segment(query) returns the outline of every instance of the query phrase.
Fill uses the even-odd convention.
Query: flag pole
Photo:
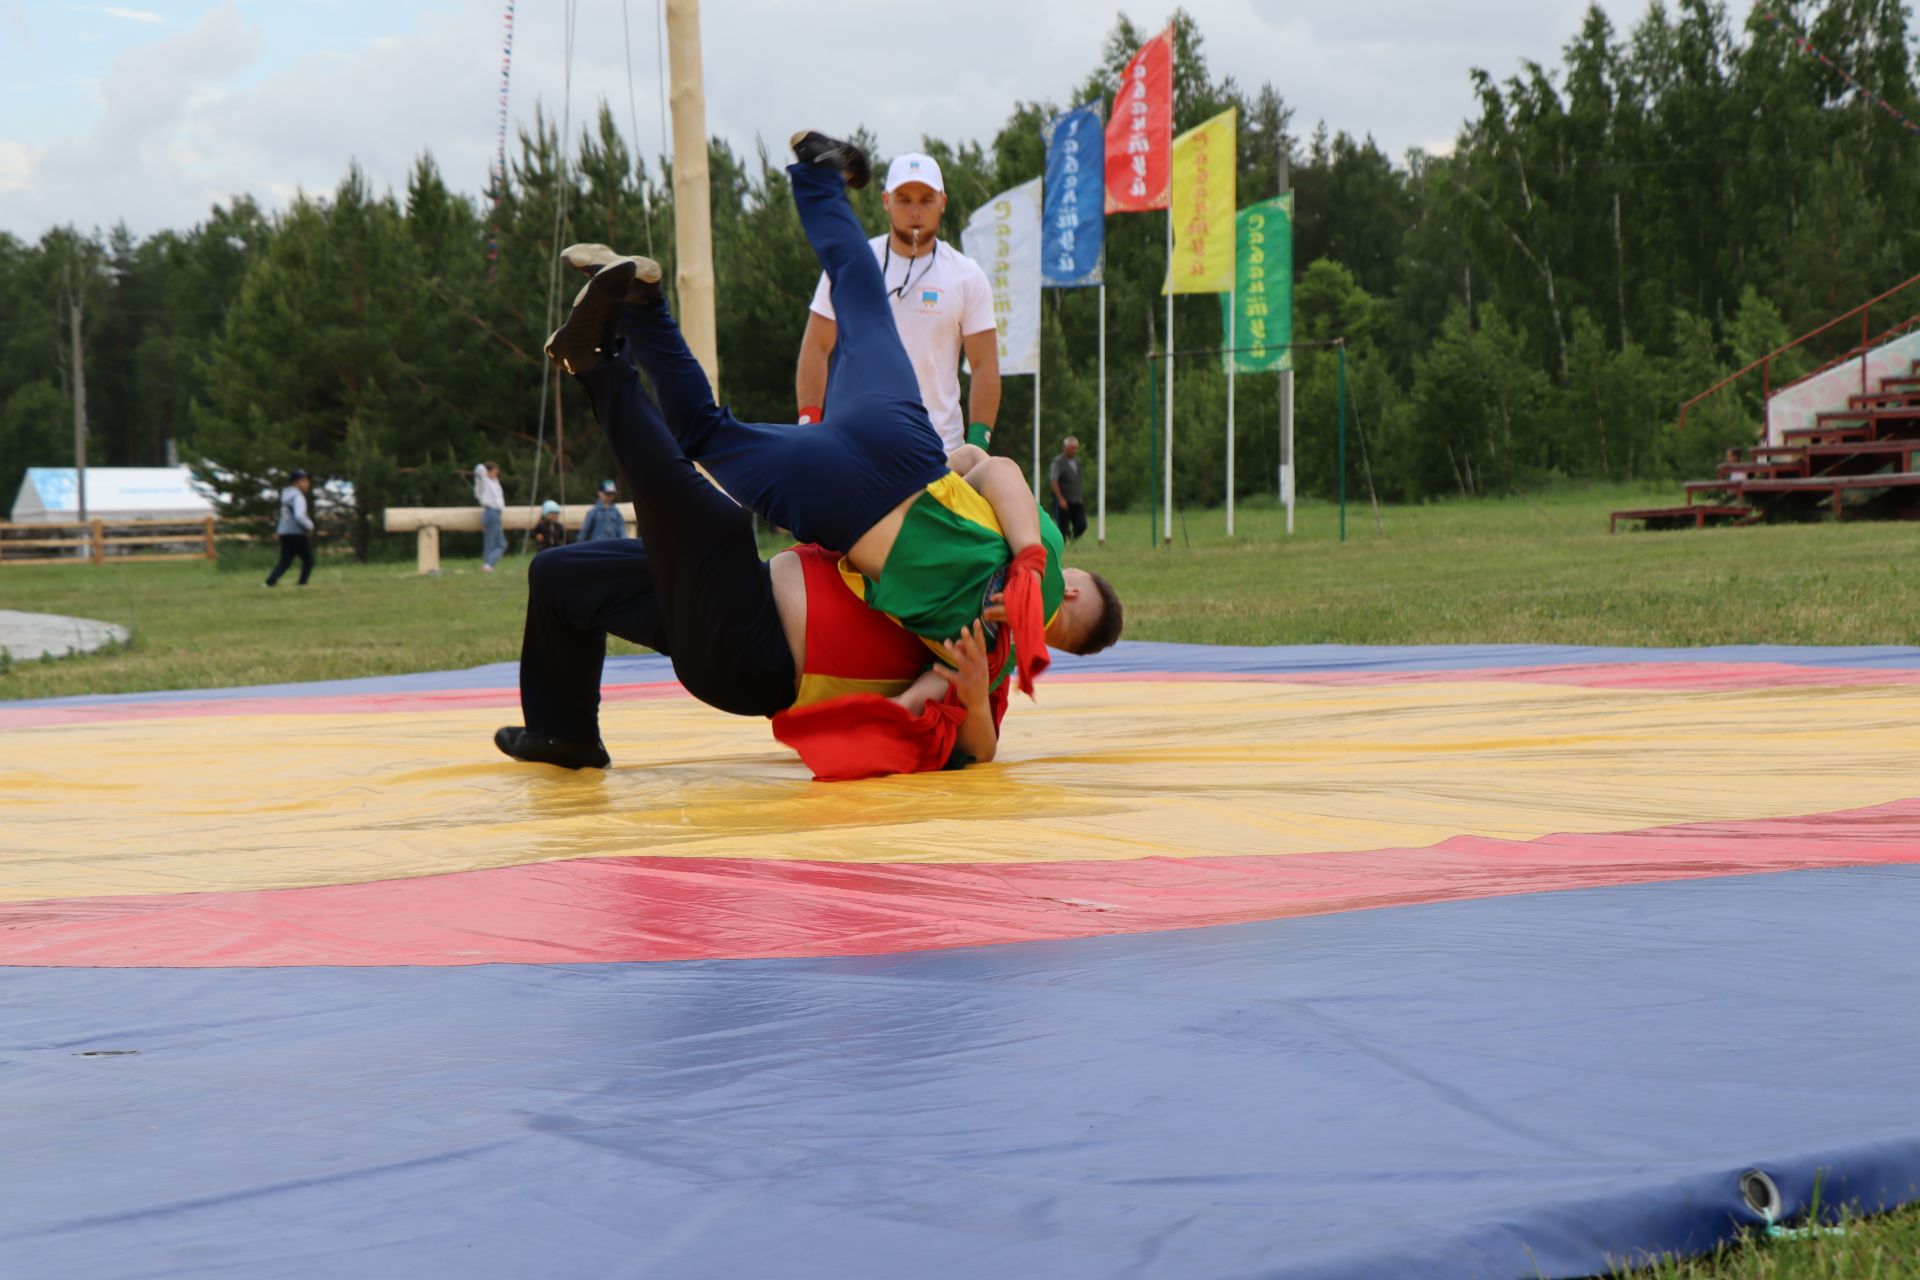
[[[1098,334],[1099,373],[1098,380],[1098,438],[1097,513],[1096,535],[1098,543],[1104,547],[1106,527],[1106,442],[1107,420],[1106,370],[1106,292],[1104,274],[1098,290],[1099,319]]]
[[[1171,290],[1173,239],[1173,211],[1169,197],[1166,227],[1167,290],[1166,301],[1165,408],[1163,475],[1163,539],[1170,546],[1172,536],[1172,500],[1174,340],[1174,296]]]
[[[1286,532],[1290,537],[1294,532],[1295,506],[1294,440],[1293,429],[1293,394],[1294,372],[1290,369],[1280,371],[1280,465],[1281,497],[1286,513]]]
[[[1040,469],[1041,449],[1041,378],[1040,365],[1037,360],[1034,375],[1034,401],[1032,435],[1033,463],[1033,489],[1037,499],[1041,493]]]
[[[1237,338],[1237,277],[1234,286],[1229,292],[1229,314],[1227,369],[1228,375],[1226,453],[1225,467],[1226,479],[1226,534],[1230,539],[1234,534],[1235,470],[1235,376],[1237,365]]]

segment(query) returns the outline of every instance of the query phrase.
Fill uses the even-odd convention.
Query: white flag
[[[1041,236],[1042,180],[1037,178],[990,199],[974,215],[962,232],[962,250],[982,267],[992,288],[998,336],[999,369],[1002,375],[1038,374],[1040,361]]]

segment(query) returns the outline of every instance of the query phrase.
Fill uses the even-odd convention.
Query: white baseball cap
[[[943,177],[938,163],[930,156],[920,153],[908,153],[893,158],[888,170],[884,189],[888,194],[905,184],[918,182],[927,185],[937,192],[944,193]]]

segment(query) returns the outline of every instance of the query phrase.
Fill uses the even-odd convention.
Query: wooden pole
[[[689,348],[718,392],[717,337],[711,231],[710,192],[698,0],[665,0],[665,15],[669,60],[673,147],[678,324]]]

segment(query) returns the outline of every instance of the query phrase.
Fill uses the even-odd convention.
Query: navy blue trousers
[[[652,379],[665,419],[687,456],[698,460],[736,500],[802,540],[844,551],[900,503],[946,473],[945,451],[920,399],[918,382],[898,334],[879,264],[853,211],[840,174],[816,166],[795,165],[788,168],[802,225],[830,281],[838,325],[822,422],[810,425],[743,423],[714,402],[712,388],[664,304],[626,306],[620,323],[628,354]]]

